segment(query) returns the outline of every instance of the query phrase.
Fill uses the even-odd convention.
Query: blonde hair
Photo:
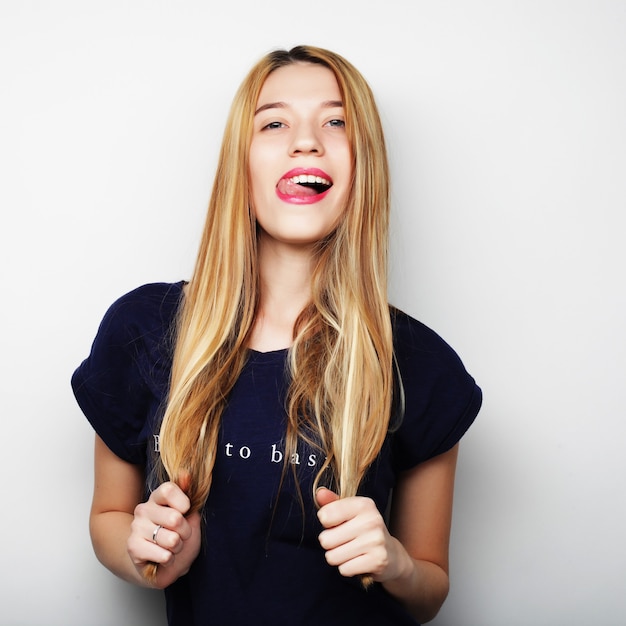
[[[250,181],[239,173],[247,171],[254,113],[260,91],[268,75],[280,67],[300,62],[320,64],[333,71],[342,95],[353,158],[353,180],[345,212],[335,231],[319,245],[312,280],[312,301],[295,323],[293,344],[289,352],[290,385],[286,405],[288,420],[285,459],[295,450],[299,438],[319,447],[327,458],[314,484],[330,480],[342,497],[355,495],[366,471],[380,451],[388,430],[393,394],[393,346],[387,294],[387,247],[389,206],[388,167],[381,123],[371,90],[359,72],[339,55],[319,48],[299,46],[291,50],[271,52],[252,68],[235,96],[226,127],[197,262],[179,315],[168,402],[161,426],[160,459],[168,478],[186,486],[194,510],[200,509],[208,498],[216,455],[221,416],[228,397],[248,358],[247,344],[255,318],[259,297],[256,224],[250,209]]]

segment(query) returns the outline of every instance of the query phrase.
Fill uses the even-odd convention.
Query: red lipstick
[[[294,168],[283,175],[276,186],[276,194],[283,201],[295,204],[311,204],[322,200],[328,193],[332,187],[333,182],[330,176],[322,170],[317,168]]]

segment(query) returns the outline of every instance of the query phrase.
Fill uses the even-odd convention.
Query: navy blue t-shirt
[[[302,445],[289,458],[298,479],[290,471],[283,475],[287,349],[263,353],[250,350],[249,359],[229,397],[223,416],[211,491],[204,510],[203,545],[189,573],[165,590],[170,625],[240,625],[259,624],[415,626],[415,620],[378,583],[364,591],[358,580],[343,577],[327,563],[317,538],[321,531],[312,497],[312,482],[322,462],[319,451]],[[104,316],[88,358],[76,369],[71,381],[78,403],[100,437],[120,458],[148,469],[158,451],[159,422],[167,395],[173,343],[173,324],[183,295],[183,282],[172,284],[158,283],[140,287],[116,301]],[[401,423],[389,434],[378,458],[369,471],[359,492],[374,499],[380,511],[387,511],[388,500],[398,474],[454,447],[473,421],[481,405],[481,392],[453,350],[434,332],[402,312],[392,310],[395,354],[404,392],[405,408]]]

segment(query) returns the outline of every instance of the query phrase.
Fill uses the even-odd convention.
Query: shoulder
[[[426,325],[398,309],[392,308],[391,313],[395,356],[401,364],[419,363],[427,363],[430,367],[453,368],[462,366],[460,359],[452,347],[439,335]]]
[[[88,356],[73,373],[71,383],[77,402],[97,433],[117,456],[132,463],[145,463],[146,426],[155,414],[167,393],[171,360],[171,342],[173,325],[182,295],[184,282],[174,283],[155,283],[142,286],[118,298],[108,309],[102,320]]]
[[[183,293],[183,282],[175,283],[156,283],[144,285],[121,296],[109,307],[100,323],[88,356],[75,371],[71,381],[76,391],[87,384],[112,387],[116,385],[123,387],[143,379],[152,379],[158,362],[164,370],[171,359],[172,342],[176,316]]]
[[[172,325],[179,307],[183,293],[184,281],[174,283],[152,283],[143,285],[119,297],[108,309],[100,325],[99,335],[115,336],[120,340],[123,336],[127,340],[144,337],[146,333],[161,332]]]
[[[109,316],[127,318],[135,321],[144,320],[159,320],[170,317],[178,309],[183,293],[184,281],[174,283],[152,283],[143,285],[119,297],[110,307],[107,313]]]
[[[391,309],[395,359],[402,399],[401,419],[396,439],[400,449],[400,466],[404,469],[448,450],[458,441],[476,417],[482,403],[482,393],[474,379],[468,372],[456,351],[432,329],[398,309]]]

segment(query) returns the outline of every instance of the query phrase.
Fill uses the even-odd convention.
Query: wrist
[[[398,579],[398,580],[406,582],[410,586],[414,586],[418,577],[418,569],[416,560],[414,559],[405,551],[404,567],[402,572]]]
[[[389,571],[389,575],[385,579],[381,581],[390,593],[396,595],[393,590],[395,588],[403,589],[407,586],[413,586],[417,570],[415,560],[409,554],[399,540],[393,538],[395,547],[395,554],[392,561],[396,565]]]
[[[399,562],[398,575],[382,583],[386,591],[406,606],[410,613],[420,622],[427,622],[434,618],[446,598],[449,588],[449,579],[447,573],[437,564],[427,561],[412,558],[404,549],[404,556]]]

